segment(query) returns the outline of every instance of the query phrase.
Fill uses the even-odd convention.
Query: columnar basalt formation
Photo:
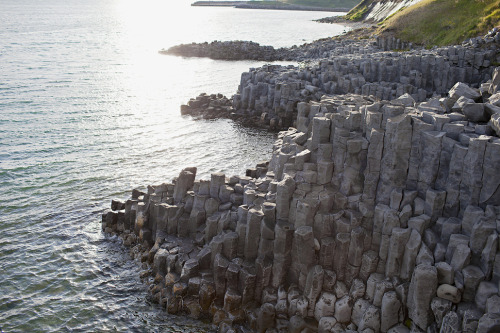
[[[491,79],[492,64],[500,62],[499,42],[500,34],[495,32],[495,36],[478,39],[462,45],[428,50],[420,49],[404,52],[380,51],[400,47],[402,42],[391,37],[380,37],[375,41],[343,41],[344,45],[339,45],[333,49],[319,52],[318,64],[301,67],[269,65],[254,69],[242,74],[240,85],[237,94],[233,96],[233,106],[236,112],[263,117],[263,122],[278,122],[283,129],[295,125],[299,102],[318,101],[324,94],[341,94],[354,93],[389,100],[394,99],[405,94],[410,94],[416,101],[421,102],[436,94],[441,95],[446,94],[458,81],[477,87],[483,82]]]
[[[185,313],[196,318],[209,317],[221,332],[411,332],[496,332],[500,327],[500,244],[498,240],[500,229],[500,126],[500,68],[496,68],[492,79],[476,89],[460,82],[454,85],[445,98],[435,97],[419,103],[408,93],[390,101],[355,95],[325,96],[318,102],[298,102],[297,127],[280,133],[271,160],[248,170],[245,176],[232,176],[216,173],[208,180],[195,180],[196,168],[185,168],[173,182],[149,187],[146,193],[134,190],[130,201],[112,203],[112,210],[103,215],[103,231],[120,233],[134,256],[143,262],[150,284],[152,297],[170,313]]]
[[[382,100],[392,100],[408,93],[416,102],[422,102],[435,95],[444,95],[458,82],[465,83],[477,88],[492,77],[492,64],[500,64],[500,32],[495,31],[483,37],[472,39],[460,45],[427,50],[423,49],[414,49],[403,52],[386,50],[413,47],[389,36],[383,36],[367,40],[327,39],[304,45],[298,48],[284,49],[291,58],[300,60],[307,59],[316,61],[307,65],[295,66],[266,65],[259,68],[253,68],[242,74],[238,91],[231,99],[233,107],[223,114],[207,107],[206,117],[210,118],[214,116],[245,119],[258,126],[284,130],[291,126],[297,127],[298,106],[299,102],[319,101],[323,95],[340,94],[356,94],[370,96]],[[203,108],[196,107],[199,103],[198,98],[191,101],[180,109],[186,113],[203,114]]]

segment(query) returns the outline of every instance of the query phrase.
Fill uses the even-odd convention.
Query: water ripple
[[[283,43],[292,45],[307,33],[312,40],[335,25],[317,25],[310,20],[322,17],[322,13],[302,12],[261,11],[258,17],[247,12],[224,8],[209,11],[215,17],[192,15],[201,11],[191,8],[189,0],[169,2],[167,12],[164,1],[147,1],[148,5],[113,0],[61,1],[1,0],[0,29],[2,68],[0,75],[0,310],[0,330],[7,332],[93,332],[97,331],[158,332],[191,332],[210,331],[213,327],[184,318],[167,315],[161,307],[149,304],[146,299],[147,287],[139,278],[139,265],[131,260],[128,252],[117,237],[106,237],[100,230],[99,216],[113,198],[126,199],[132,189],[170,181],[185,166],[198,166],[198,177],[207,179],[214,170],[237,175],[270,154],[274,135],[243,128],[228,120],[196,121],[179,115],[179,105],[202,92],[220,92],[228,96],[235,92],[241,72],[264,64],[257,62],[222,62],[205,59],[185,59],[158,55],[157,49],[182,42],[239,39],[238,27],[248,29],[255,20],[260,20],[248,35],[262,44]],[[268,22],[298,22],[284,28]]]

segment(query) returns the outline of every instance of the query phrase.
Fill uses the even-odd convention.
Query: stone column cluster
[[[435,97],[418,104],[408,93],[390,101],[355,95],[325,96],[320,102],[298,103],[297,127],[280,133],[271,160],[248,170],[246,175],[229,177],[215,172],[209,180],[195,180],[196,168],[185,168],[172,183],[150,186],[146,192],[135,191],[127,202],[112,201],[112,210],[103,215],[103,231],[120,233],[133,255],[144,263],[153,298],[171,313],[185,313],[195,318],[207,317],[224,332],[349,332],[493,332],[500,327],[500,244],[498,238],[500,230],[500,146],[498,119],[500,112],[500,71],[497,67],[492,78],[477,90],[461,82],[454,85],[446,97]]]
[[[299,67],[289,66],[267,65],[242,74],[238,93],[233,96],[233,107],[237,112],[260,117],[262,122],[273,127],[285,129],[290,126],[296,126],[295,121],[298,110],[296,105],[300,102],[319,101],[324,94],[344,94],[351,93],[372,96],[381,100],[391,100],[409,93],[416,102],[423,102],[434,94],[446,94],[458,81],[476,86],[492,78],[492,65],[500,63],[499,43],[500,33],[495,33],[493,37],[488,36],[460,45],[430,49],[415,49],[408,51],[383,51],[405,46],[390,37],[379,37],[374,41],[369,40],[365,41],[344,40],[340,45],[330,46],[331,42],[316,43],[314,48],[304,51],[308,58],[317,58],[317,64]]]

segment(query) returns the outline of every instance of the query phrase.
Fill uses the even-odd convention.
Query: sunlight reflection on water
[[[339,33],[343,28],[310,22],[326,13],[240,10],[229,8],[211,8],[189,7],[190,1],[79,0],[2,0],[0,4],[0,56],[2,63],[0,74],[0,204],[0,268],[0,328],[7,332],[86,331],[198,331],[210,328],[184,318],[169,316],[161,309],[146,302],[147,287],[139,278],[139,265],[131,261],[127,251],[116,237],[106,238],[100,231],[100,214],[113,197],[126,198],[132,188],[170,181],[185,166],[199,166],[199,177],[207,177],[215,170],[237,175],[269,155],[275,137],[271,134],[241,127],[227,120],[199,121],[180,116],[179,105],[203,92],[230,95],[236,92],[241,73],[252,67],[262,66],[262,62],[228,62],[205,59],[189,59],[160,55],[157,50],[176,44],[217,40],[248,39],[275,46],[288,46]]]

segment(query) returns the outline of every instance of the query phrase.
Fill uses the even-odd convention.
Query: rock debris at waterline
[[[478,90],[457,82],[445,98],[434,98],[418,104],[409,94],[391,101],[377,101],[358,95],[325,96],[318,102],[298,103],[297,127],[280,133],[271,160],[248,170],[245,176],[226,177],[223,173],[213,173],[210,180],[195,180],[196,168],[185,168],[173,182],[149,187],[146,194],[136,190],[125,203],[113,201],[112,210],[103,215],[103,231],[120,234],[132,255],[143,262],[153,298],[171,313],[181,313],[196,318],[208,317],[223,332],[251,331],[262,332],[339,332],[350,331],[373,332],[410,332],[409,325],[413,332],[492,332],[500,328],[500,255],[498,237],[500,229],[500,144],[498,120],[500,116],[500,71],[497,67],[491,80]]]
[[[237,122],[247,127],[254,127],[266,129],[270,131],[276,131],[282,129],[291,125],[291,119],[284,119],[276,117],[270,118],[267,113],[257,114],[259,113],[251,114],[234,109],[232,100],[220,94],[215,94],[207,95],[205,92],[194,98],[190,99],[187,104],[181,106],[181,115],[186,116],[190,116],[196,119],[206,119],[204,120],[227,118]]]

